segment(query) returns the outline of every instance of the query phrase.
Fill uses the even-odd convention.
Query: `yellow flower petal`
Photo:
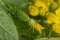
[[[42,32],[43,28],[44,29],[40,24],[36,23],[34,23],[33,26],[34,27],[36,31],[41,32]]]
[[[51,13],[47,13],[46,15],[46,19],[47,17],[46,23],[50,24],[53,23],[58,23],[59,19],[59,17],[58,17],[54,14],[50,12]]]
[[[58,17],[60,18],[60,6],[55,12]]]
[[[28,13],[32,16],[38,16],[39,15],[39,11],[38,7],[34,6],[29,6],[29,12],[31,13]]]
[[[50,0],[32,0],[37,4],[42,4],[42,2],[47,6],[51,5],[50,4]]]
[[[53,31],[59,34],[60,34],[60,24],[59,23],[55,23],[57,24],[53,25],[52,30],[53,28]]]
[[[50,5],[50,0],[43,0],[43,1],[47,7],[48,6]]]
[[[39,13],[40,11],[40,15],[45,16],[45,14],[48,10],[48,7],[44,5],[40,10]]]
[[[52,13],[47,13],[46,16],[47,20],[46,21],[46,23],[50,24],[53,23],[55,22],[53,22],[54,18],[55,15]]]
[[[45,4],[41,1],[37,1],[39,2],[35,2],[34,5],[36,5],[38,7],[43,7]]]
[[[58,3],[54,2],[54,0],[49,1],[52,3],[54,7],[58,7]]]
[[[41,8],[40,9],[39,11],[40,15],[44,16],[46,11],[48,11],[48,8],[42,1],[38,1],[37,3],[36,1],[34,5]]]

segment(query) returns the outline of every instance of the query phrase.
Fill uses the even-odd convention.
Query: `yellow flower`
[[[34,5],[36,5],[38,7],[43,7],[45,4],[41,1],[37,1],[39,2],[35,2]]]
[[[50,4],[50,0],[33,0],[36,4],[40,4],[41,6],[42,2],[47,6],[51,5]]]
[[[58,17],[60,18],[60,6],[55,12]]]
[[[46,17],[47,18],[46,23],[50,24],[55,22],[52,20],[54,20],[54,16],[56,16],[52,13],[48,13],[47,12]]]
[[[44,28],[45,30],[45,28],[41,26],[41,25],[37,23],[32,19],[29,21],[29,24],[33,26],[33,27],[37,32],[41,33]]]
[[[53,0],[49,1],[52,3],[54,7],[58,7],[58,3],[57,3]]]
[[[55,23],[52,28],[53,31],[59,34],[60,34],[60,23]]]
[[[44,5],[39,11],[40,15],[45,16],[45,14],[48,10],[48,7]]]
[[[30,13],[28,13],[32,16],[38,16],[39,15],[39,11],[38,7],[37,7],[33,5],[34,6],[29,6],[28,10],[29,10]]]
[[[59,17],[58,17],[54,14],[50,12],[46,14],[46,19],[47,17],[46,23],[50,24],[53,23],[57,23],[59,21]]]
[[[46,11],[48,11],[48,7],[43,3],[45,2],[39,1],[37,3],[36,1],[34,5],[41,8],[39,8],[40,10],[39,11],[40,15],[44,16]]]
[[[43,1],[46,6],[49,6],[51,2],[49,1],[51,0],[43,0]]]
[[[34,27],[36,31],[41,32],[42,32],[43,28],[44,29],[40,24],[36,23],[34,23],[33,26]]]
[[[53,5],[54,7],[58,7],[58,4],[54,2]]]
[[[36,3],[34,4],[38,6],[44,4],[47,6],[48,6],[52,3],[56,8],[58,6],[58,2],[57,4],[54,0],[32,0]],[[60,3],[60,0],[59,1]]]

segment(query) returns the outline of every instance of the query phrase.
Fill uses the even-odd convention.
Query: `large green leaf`
[[[4,10],[0,7],[0,40],[18,40],[18,35],[17,30],[15,24],[14,24],[12,19],[10,15],[11,14],[9,14]]]

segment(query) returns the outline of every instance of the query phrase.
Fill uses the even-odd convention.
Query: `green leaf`
[[[15,24],[14,24],[12,19],[10,15],[11,14],[9,14],[4,10],[0,7],[0,39],[3,40],[18,40],[18,35],[17,30]]]
[[[51,12],[55,12],[55,11],[57,8],[52,5],[49,6],[49,11]]]

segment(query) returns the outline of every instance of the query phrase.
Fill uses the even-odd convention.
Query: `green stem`
[[[51,35],[52,31],[51,29],[48,36],[48,40],[50,40]]]
[[[18,10],[17,15],[18,18],[23,21],[27,22],[31,19],[30,18],[24,11],[20,10]]]

